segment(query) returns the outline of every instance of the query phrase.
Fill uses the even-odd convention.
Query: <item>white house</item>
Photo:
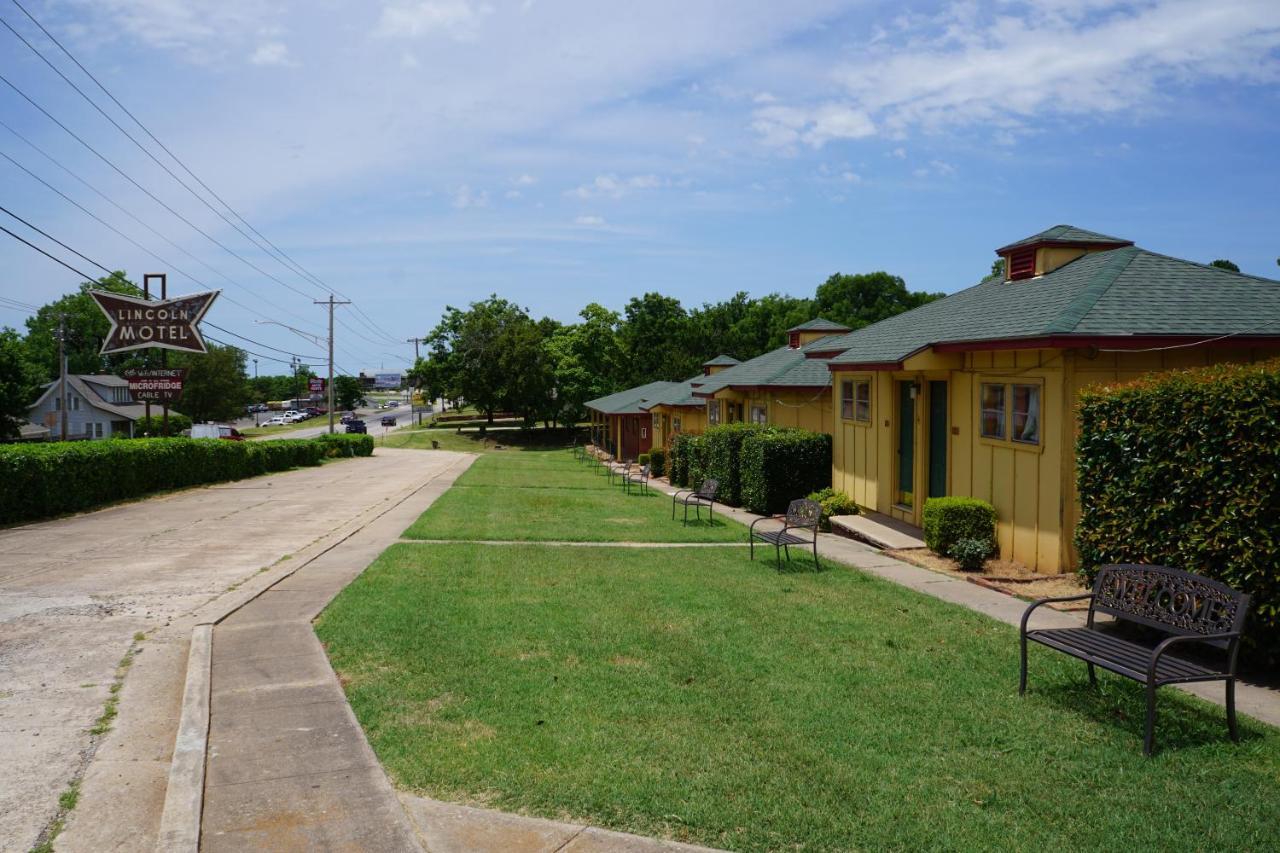
[[[67,375],[67,410],[68,416],[67,439],[104,439],[116,435],[133,436],[134,422],[145,416],[145,405],[133,401],[126,379],[111,375]],[[60,382],[54,381],[47,385],[39,398],[29,407],[27,419],[32,424],[48,428],[51,439],[61,440],[61,403],[58,392]],[[153,416],[160,416],[160,407],[153,404]]]

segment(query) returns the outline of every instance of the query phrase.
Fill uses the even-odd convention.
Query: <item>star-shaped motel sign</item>
[[[155,347],[186,352],[205,353],[207,350],[197,325],[221,291],[212,291],[188,295],[172,299],[153,301],[104,291],[90,290],[89,294],[111,322],[111,328],[99,354],[106,354]]]

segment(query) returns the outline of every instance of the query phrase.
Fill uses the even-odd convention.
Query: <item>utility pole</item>
[[[329,317],[328,332],[328,375],[327,390],[329,433],[333,434],[335,430],[334,389],[334,306],[339,305],[351,304],[348,300],[337,301],[331,293],[329,298],[323,301],[315,300],[315,304],[328,306]]]
[[[421,386],[416,384],[411,387],[410,406],[411,416],[417,412],[417,423],[421,426],[421,415],[414,406],[414,397],[419,396],[421,392]],[[419,337],[412,337],[405,342],[413,343],[415,347],[415,358],[414,367],[417,368],[417,363],[420,359],[419,348],[419,344],[427,340]]]
[[[60,440],[66,441],[68,437],[68,404],[66,384],[67,376],[67,357],[65,353],[66,327],[66,314],[59,314],[59,326],[58,335],[59,349],[58,356],[60,376],[59,381],[60,435]]]

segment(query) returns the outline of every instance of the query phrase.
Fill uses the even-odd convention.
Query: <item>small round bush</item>
[[[952,544],[948,552],[948,556],[955,560],[961,570],[968,571],[976,571],[981,570],[986,560],[992,555],[993,549],[990,541],[986,539],[970,538],[961,538]]]

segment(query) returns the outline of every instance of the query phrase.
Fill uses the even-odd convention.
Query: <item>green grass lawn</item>
[[[389,447],[428,450],[432,449],[432,441],[438,442],[438,449],[473,453],[519,451],[541,451],[567,448],[572,439],[568,431],[536,428],[527,431],[507,429],[488,431],[484,436],[473,430],[458,435],[455,427],[446,429],[424,425],[420,427],[402,428],[386,436],[385,443],[382,437],[378,437],[379,444]]]
[[[671,498],[657,491],[625,493],[596,469],[574,459],[567,450],[498,452],[482,455],[435,504],[404,533],[407,538],[424,539],[473,540],[692,542],[746,542],[745,527],[718,516],[709,524],[704,509],[701,522],[692,518],[687,526],[682,523],[683,511],[675,522],[671,519]]]
[[[739,549],[588,549],[536,545],[490,546],[469,544],[393,546],[334,601],[316,626],[375,750],[398,785],[433,797],[741,850],[956,849],[1274,849],[1280,820],[1280,732],[1243,719],[1241,744],[1228,741],[1221,709],[1167,689],[1160,694],[1159,754],[1148,760],[1141,753],[1141,687],[1100,673],[1101,690],[1088,689],[1083,664],[1038,648],[1032,650],[1030,692],[1018,697],[1016,631],[1004,624],[843,567],[785,573]],[[482,465],[473,468],[477,484],[449,493],[509,495],[537,478],[531,468]]]

